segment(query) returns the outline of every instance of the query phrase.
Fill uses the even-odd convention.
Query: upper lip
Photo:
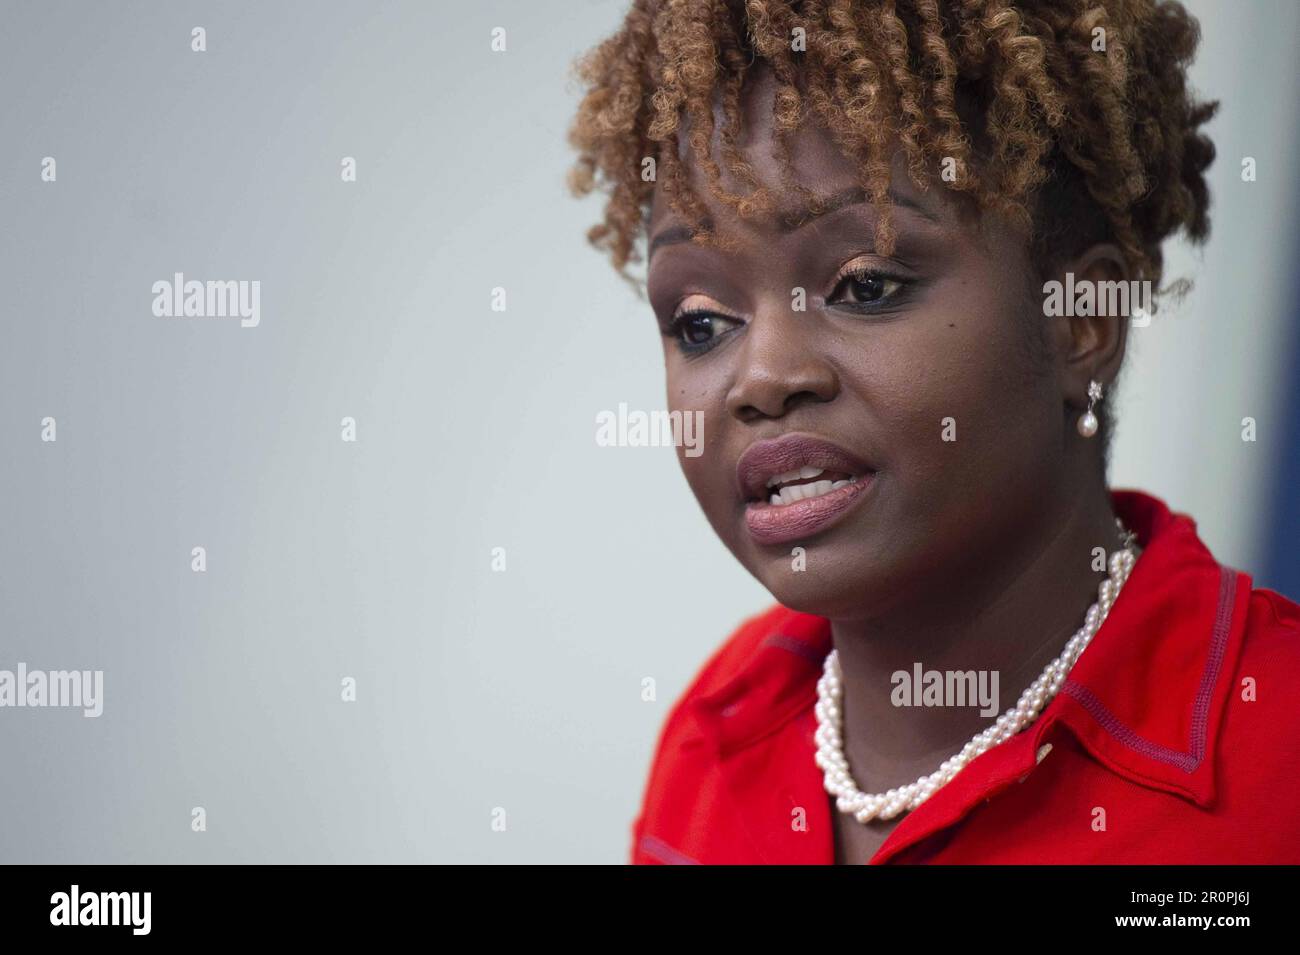
[[[765,500],[767,496],[766,482],[772,477],[807,466],[818,467],[824,470],[841,471],[860,476],[873,472],[874,468],[857,456],[827,440],[804,434],[787,434],[778,438],[756,441],[742,454],[737,464],[737,482],[743,496],[748,500]]]

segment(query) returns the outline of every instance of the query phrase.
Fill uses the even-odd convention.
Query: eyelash
[[[886,306],[895,305],[912,283],[910,279],[875,268],[848,270],[836,280],[836,290],[850,279],[865,281],[874,279],[898,283],[899,287],[891,294],[875,302],[843,302],[839,306],[861,314],[881,310]],[[666,336],[673,339],[682,353],[689,356],[700,355],[710,350],[722,341],[725,334],[716,336],[703,343],[690,343],[683,340],[681,336],[688,322],[696,318],[719,318],[729,321],[739,321],[734,317],[706,309],[697,308],[680,312],[673,318],[665,332]]]
[[[679,313],[672,321],[664,334],[673,339],[682,353],[688,355],[697,355],[709,351],[722,340],[722,336],[716,336],[703,343],[691,343],[684,340],[682,334],[686,326],[692,319],[699,318],[724,319],[730,321],[739,321],[733,317],[705,309],[691,309]]]

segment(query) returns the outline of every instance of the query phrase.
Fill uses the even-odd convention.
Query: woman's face
[[[929,600],[1016,555],[1016,543],[1049,526],[1065,496],[1066,405],[1052,354],[1034,356],[1043,345],[1031,323],[1045,320],[1022,239],[996,222],[975,220],[934,186],[922,194],[896,163],[892,185],[897,246],[889,257],[873,251],[875,214],[869,202],[850,203],[809,221],[782,199],[782,213],[743,222],[710,196],[702,173],[690,163],[689,177],[718,231],[741,243],[733,252],[707,249],[669,234],[683,224],[657,187],[651,213],[648,292],[663,338],[669,409],[703,415],[702,454],[677,453],[686,478],[715,531],[745,567],[783,604],[796,610],[849,620],[875,614],[901,601]],[[806,126],[793,141],[791,163],[801,183],[826,197],[856,186],[855,170],[824,130]],[[744,102],[742,151],[759,177],[784,198],[798,195],[780,187],[771,134],[769,79],[752,86]],[[781,475],[810,489],[782,491],[773,505],[768,480]],[[745,191],[726,173],[724,185]]]

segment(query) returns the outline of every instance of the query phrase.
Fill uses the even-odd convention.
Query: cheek
[[[676,452],[678,462],[690,488],[711,521],[720,516],[732,502],[732,485],[728,465],[723,461],[727,383],[720,375],[703,368],[693,367],[678,356],[665,352],[666,406],[670,412],[680,412],[683,420],[690,416],[701,425],[695,448],[677,447]]]
[[[899,472],[909,480],[976,486],[1003,478],[1009,469],[1021,467],[1037,446],[1050,439],[1050,381],[1032,366],[1026,348],[1025,305],[993,289],[973,287],[969,284],[954,286],[951,294],[937,300],[924,319],[910,323],[888,350],[871,358],[870,378],[895,451]]]

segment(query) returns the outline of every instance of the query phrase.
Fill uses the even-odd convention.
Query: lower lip
[[[849,484],[817,497],[803,499],[789,504],[775,505],[764,502],[753,502],[746,507],[745,516],[747,527],[754,540],[760,544],[783,544],[807,538],[829,527],[849,510],[866,492],[875,480],[875,474],[868,474]]]

